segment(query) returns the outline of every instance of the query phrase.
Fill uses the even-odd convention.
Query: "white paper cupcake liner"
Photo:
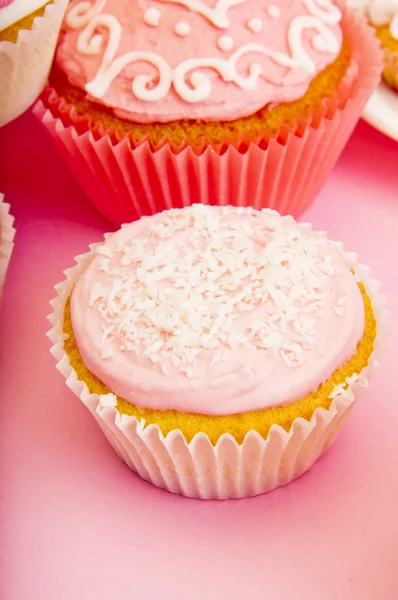
[[[10,206],[4,202],[4,195],[0,193],[0,301],[2,294],[5,278],[14,243],[15,230],[13,226],[14,218],[9,212]]]
[[[53,326],[48,336],[54,345],[51,350],[58,362],[57,367],[66,379],[66,384],[81,400],[91,412],[120,458],[138,475],[156,486],[177,494],[204,499],[242,498],[264,493],[291,482],[305,472],[326,452],[341,430],[361,390],[366,387],[379,363],[388,333],[386,327],[387,312],[383,308],[385,298],[377,293],[379,283],[369,277],[370,269],[356,262],[356,254],[344,252],[342,243],[329,242],[341,251],[364,286],[370,298],[377,323],[377,333],[373,351],[368,364],[357,377],[349,378],[345,384],[335,388],[330,409],[317,408],[309,422],[303,418],[296,418],[288,432],[278,425],[273,425],[266,439],[254,431],[249,431],[241,445],[229,434],[222,435],[214,447],[204,433],[198,433],[188,444],[180,430],[173,430],[165,437],[156,424],[145,427],[145,421],[119,413],[115,406],[115,396],[91,394],[84,382],[80,381],[64,350],[63,318],[65,304],[74,284],[94,257],[97,244],[91,245],[88,253],[75,257],[77,265],[65,271],[65,280],[55,286],[57,297],[50,302],[55,311],[48,317]],[[303,229],[311,226],[302,223]]]
[[[53,58],[60,27],[69,0],[54,0],[51,4],[47,5],[43,16],[34,18],[32,30],[20,30],[16,43],[5,41],[0,41],[0,72],[1,76],[0,95],[0,127],[5,125],[19,116],[29,108],[41,93],[46,83]]]

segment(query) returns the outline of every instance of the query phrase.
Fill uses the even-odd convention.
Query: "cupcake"
[[[68,0],[0,0],[0,68],[1,78],[0,101],[0,127],[16,118],[26,110],[37,98],[45,86],[53,57],[59,30]]]
[[[239,498],[267,492],[300,476],[328,449],[342,427],[358,395],[377,365],[385,334],[382,297],[376,294],[377,284],[368,278],[368,269],[357,264],[355,255],[343,252],[342,245],[328,241],[323,233],[314,233],[308,224],[297,224],[292,217],[282,217],[274,210],[257,211],[249,207],[213,207],[200,204],[182,209],[173,209],[133,222],[105,238],[105,242],[91,247],[90,252],[77,258],[77,266],[66,271],[67,279],[56,287],[59,296],[54,300],[50,338],[54,343],[52,351],[69,386],[89,409],[122,460],[143,479],[172,492],[199,498]]]
[[[398,91],[398,0],[372,0],[367,7],[367,12],[369,20],[376,28],[376,34],[380,41],[385,54],[384,63],[383,80],[392,88]]]
[[[15,232],[13,225],[14,219],[9,213],[10,205],[4,202],[4,195],[0,193],[0,301],[2,294],[5,278],[13,247],[13,243]]]
[[[72,2],[66,14],[49,83],[34,111],[55,139],[70,166],[94,205],[111,222],[118,225],[171,207],[179,208],[199,202],[214,205],[250,205],[256,208],[273,207],[284,213],[299,214],[316,195],[337,159],[381,73],[382,63],[377,40],[363,18],[329,0],[240,0],[236,2],[216,2],[212,8],[205,2],[162,0],[135,1],[79,0]]]

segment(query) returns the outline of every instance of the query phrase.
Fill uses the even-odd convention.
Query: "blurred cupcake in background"
[[[247,0],[215,2],[214,6],[191,0],[118,0],[76,0],[70,4],[64,21],[50,81],[35,112],[50,131],[80,183],[98,210],[115,225],[171,207],[180,207],[197,202],[277,208],[282,213],[300,214],[315,196],[331,170],[381,75],[381,55],[373,32],[362,17],[330,0]]]
[[[371,0],[367,10],[369,21],[376,27],[376,34],[380,41],[385,54],[384,63],[383,77],[386,83],[392,88],[398,91],[398,0]]]
[[[23,113],[37,98],[45,85],[51,65],[62,19],[69,0],[0,0],[0,126],[3,126]]]
[[[11,216],[9,211],[10,207],[4,200],[4,195],[0,193],[0,302],[1,299],[4,283],[8,266],[12,252],[15,233],[15,230],[13,226],[14,218]]]
[[[375,28],[377,37],[379,38],[384,54],[384,62],[383,79],[393,90],[398,90],[398,0],[349,0],[347,5],[362,12]]]

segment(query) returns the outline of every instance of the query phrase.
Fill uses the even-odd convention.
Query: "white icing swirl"
[[[80,29],[87,26],[92,18],[99,14],[105,6],[107,0],[98,0],[93,4],[87,0],[83,0],[83,1],[73,6],[68,12],[66,16],[66,21],[67,25],[74,29]]]
[[[331,0],[301,0],[306,7],[309,13],[320,20],[324,24],[332,25],[339,22],[341,17],[341,13],[338,7],[332,4]]]

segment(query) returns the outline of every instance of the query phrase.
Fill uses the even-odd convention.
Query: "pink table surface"
[[[398,210],[398,145],[361,122],[318,200],[303,217],[359,253],[361,260],[370,265],[375,276],[383,282],[382,290],[389,298],[392,334],[382,368],[363,395],[341,437],[327,455],[311,471],[293,484],[264,496],[241,501],[211,502],[191,500],[168,494],[140,480],[118,460],[91,416],[65,385],[49,352],[47,315],[54,284],[62,278],[62,270],[73,263],[73,256],[86,250],[89,242],[99,240],[109,226],[94,212],[32,115],[26,115],[0,132],[1,191],[5,193],[16,218],[17,238],[4,295],[0,325],[0,351],[1,549],[0,586],[2,600],[143,600],[161,597],[167,600],[227,599],[250,598],[254,600],[393,600],[398,598],[398,406],[395,382],[396,372],[398,287],[396,273]]]

